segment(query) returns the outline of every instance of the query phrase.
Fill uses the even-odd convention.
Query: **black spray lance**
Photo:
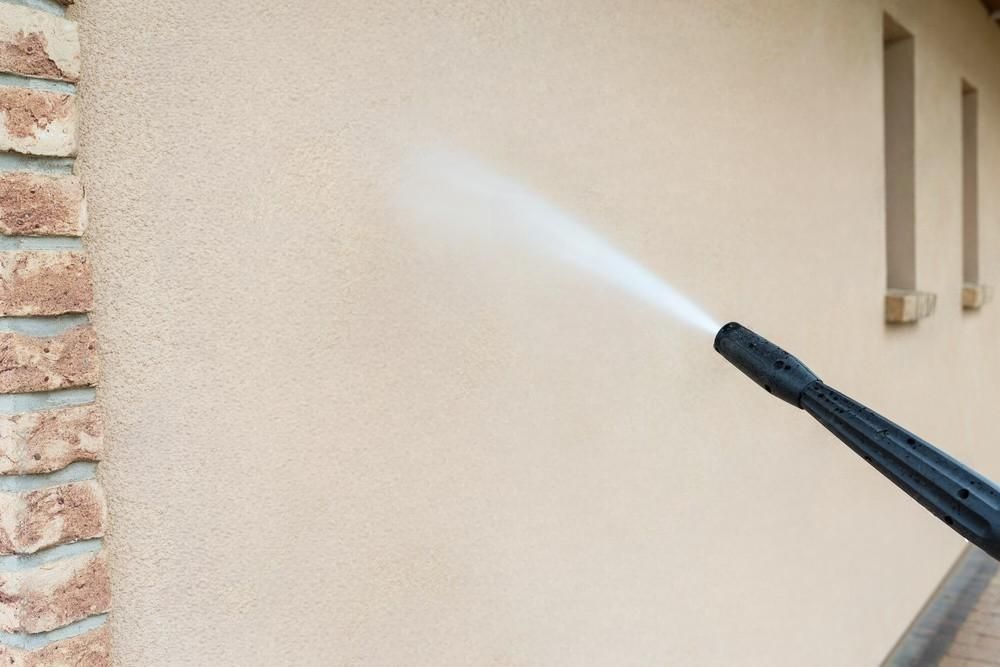
[[[768,392],[806,411],[892,482],[958,533],[994,558],[1000,560],[1000,488],[929,443],[825,384],[800,361],[777,346],[734,321],[721,328],[715,339],[714,349]]]

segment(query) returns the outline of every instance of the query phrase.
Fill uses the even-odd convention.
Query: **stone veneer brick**
[[[55,337],[35,337],[13,332],[0,332],[0,393],[33,392],[94,385],[98,378],[98,364],[96,352],[96,336],[93,328],[90,324],[73,328]]]
[[[0,645],[0,664],[9,667],[108,667],[112,664],[110,656],[110,633],[106,625],[80,635],[56,642],[34,650],[28,650]]]
[[[102,489],[96,481],[88,480],[21,492],[0,492],[0,554],[30,554],[44,548],[103,536],[107,519],[107,511],[105,497]]]
[[[99,409],[93,404],[63,408],[6,415],[0,415],[0,475],[48,473],[62,468],[76,461],[99,461],[103,452],[103,422]]]
[[[51,175],[29,172],[0,172],[0,233],[7,235],[38,236],[81,236],[87,224],[87,213],[82,185],[77,177],[69,175]]]
[[[110,584],[106,559],[103,553],[79,555],[43,564],[34,569],[0,572],[0,630],[15,633],[40,633],[55,629],[97,614],[106,613],[110,607]]]
[[[2,2],[0,6],[0,71],[47,79],[74,82],[78,81],[80,70],[80,48],[78,30],[74,22],[48,12]]]
[[[0,86],[0,115],[3,121],[0,125],[0,151],[13,151],[24,154],[67,157],[76,155],[77,149],[78,114],[75,95],[16,87]]]
[[[110,631],[100,618],[84,626],[65,627],[110,610],[110,584],[106,557],[89,543],[46,552],[49,548],[104,536],[108,512],[102,488],[95,479],[36,488],[17,482],[4,487],[29,490],[0,492],[0,554],[13,570],[0,570],[0,630],[11,635],[0,641],[0,666],[23,667],[110,667]],[[97,406],[81,405],[0,416],[0,475],[27,475],[54,472],[76,461],[99,461],[103,450],[103,427]],[[83,251],[15,251],[0,252],[0,316],[34,317],[89,312],[93,302],[90,265]],[[11,331],[0,332],[0,393],[36,392],[94,385],[99,377],[94,329],[88,323],[45,338]],[[0,85],[0,150],[42,157],[75,157],[78,138],[77,98],[65,84]],[[79,38],[76,23],[53,13],[0,0],[0,72],[75,84],[80,74]],[[81,237],[88,221],[83,187],[75,176],[29,172],[0,172],[0,234],[13,237],[38,236]],[[61,628],[66,631],[51,635],[39,635]],[[74,0],[55,0],[66,7]],[[83,634],[65,637],[75,630]]]
[[[75,251],[55,252],[33,251],[0,252],[0,316],[41,316],[88,312],[93,306],[92,276],[90,265],[84,253]]]

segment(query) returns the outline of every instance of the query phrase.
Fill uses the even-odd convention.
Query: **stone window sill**
[[[936,294],[912,290],[890,289],[886,291],[885,302],[885,319],[887,323],[912,323],[924,318],[929,317],[934,314],[936,306]]]
[[[967,283],[963,285],[962,294],[962,304],[964,309],[969,310],[977,310],[981,308],[991,301],[993,296],[993,290],[991,286],[979,284]]]

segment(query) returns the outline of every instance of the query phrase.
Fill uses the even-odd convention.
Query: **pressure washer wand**
[[[715,338],[714,348],[725,358],[770,393],[806,411],[881,473],[951,528],[994,558],[1000,561],[1000,488],[985,478],[929,443],[825,384],[800,361],[766,339],[737,323],[733,322],[722,327]]]

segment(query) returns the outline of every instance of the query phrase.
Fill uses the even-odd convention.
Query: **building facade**
[[[0,338],[0,653],[17,664],[132,665],[871,665],[888,656],[966,545],[812,421],[760,392],[713,352],[710,340],[618,286],[559,262],[559,242],[537,253],[546,220],[570,217],[702,305],[717,321],[742,321],[804,358],[821,376],[987,474],[1000,479],[995,406],[1000,402],[1000,304],[989,300],[1000,269],[1000,29],[979,0],[826,0],[581,2],[169,2],[2,0],[0,4]],[[448,172],[470,197],[457,201],[422,157],[442,150],[475,166]],[[522,235],[457,235],[437,218],[530,229]],[[479,168],[504,185],[483,189]]]

